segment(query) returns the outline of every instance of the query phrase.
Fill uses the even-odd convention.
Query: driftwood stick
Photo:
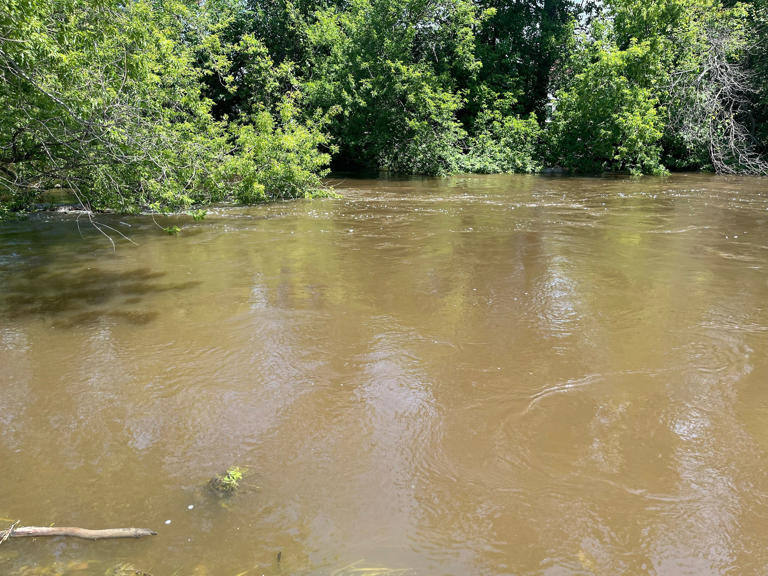
[[[14,527],[7,530],[0,531],[0,543],[8,538],[55,536],[73,537],[92,540],[123,538],[138,538],[153,535],[157,535],[155,531],[143,528],[122,528],[95,530],[73,527],[36,527],[32,526],[20,527]]]
[[[17,520],[6,530],[5,530],[3,534],[0,538],[0,544],[4,543],[13,533],[20,522],[21,521]]]

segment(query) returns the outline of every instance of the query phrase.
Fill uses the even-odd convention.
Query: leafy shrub
[[[320,179],[330,155],[319,150],[327,139],[319,122],[298,120],[294,104],[298,93],[280,94],[280,80],[290,81],[290,66],[275,67],[258,42],[248,37],[233,46],[221,41],[217,35],[228,12],[216,13],[218,4],[199,7],[180,1],[165,2],[104,0],[95,4],[83,0],[34,0],[10,3],[10,14],[0,14],[0,192],[6,206],[29,204],[56,186],[71,191],[86,208],[135,212],[148,207],[158,210],[186,210],[189,206],[235,197],[243,202],[302,196],[323,188]],[[242,105],[237,120],[212,115],[213,102],[204,95],[204,79],[214,74],[227,90],[237,90],[239,81],[260,98]],[[228,73],[233,52],[254,72],[240,78]]]
[[[549,133],[551,158],[554,163],[578,172],[627,171],[634,173],[658,173],[663,171],[660,141],[664,124],[658,110],[658,100],[651,89],[645,87],[646,76],[650,69],[648,43],[633,43],[625,50],[620,50],[612,43],[598,41],[584,49],[585,53],[574,64],[579,67],[567,85],[556,93]]]
[[[465,102],[464,92],[457,85],[456,76],[471,76],[480,66],[474,55],[473,27],[479,22],[478,10],[470,0],[457,0],[450,2],[414,0],[357,0],[348,4],[332,5],[314,13],[305,28],[308,55],[303,86],[310,109],[337,110],[329,129],[340,146],[340,156],[351,164],[405,173],[444,174],[458,170],[465,131],[457,117]]]
[[[485,173],[528,173],[537,172],[541,169],[540,152],[540,143],[542,131],[534,114],[525,118],[509,113],[505,114],[498,108],[484,107],[478,114],[475,124],[475,134],[468,140],[467,153],[463,160],[463,169],[470,172]]]

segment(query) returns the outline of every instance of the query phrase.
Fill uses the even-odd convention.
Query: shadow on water
[[[167,273],[154,271],[147,268],[137,268],[121,271],[109,271],[95,266],[89,268],[77,267],[72,269],[51,271],[38,269],[28,271],[20,278],[10,282],[4,290],[5,294],[0,303],[0,315],[13,319],[36,316],[51,319],[54,326],[68,328],[85,325],[104,319],[111,319],[134,325],[145,325],[157,318],[158,312],[142,306],[146,296],[160,293],[181,291],[198,285],[199,281],[163,282]]]

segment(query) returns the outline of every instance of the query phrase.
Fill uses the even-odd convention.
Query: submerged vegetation
[[[0,11],[0,218],[55,195],[73,195],[87,210],[187,210],[222,200],[244,203],[324,194],[322,179],[329,169],[381,169],[410,174],[534,172],[550,165],[576,172],[660,173],[668,169],[698,169],[729,173],[768,174],[768,2],[764,0],[609,0],[605,2],[566,0],[271,0],[97,0],[8,0]]]
[[[237,466],[233,466],[227,469],[225,473],[214,476],[208,483],[209,488],[216,494],[220,496],[230,496],[234,494],[240,486],[240,483],[245,474],[245,470]]]

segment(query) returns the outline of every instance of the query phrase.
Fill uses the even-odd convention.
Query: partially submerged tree
[[[474,31],[481,17],[470,0],[356,0],[341,7],[333,5],[315,12],[306,29],[308,52],[304,72],[304,84],[309,106],[314,109],[337,111],[331,127],[346,164],[388,169],[398,172],[432,174],[455,172],[459,167],[462,141],[466,134],[457,117],[466,100],[460,86],[461,79],[472,76],[479,67],[474,51]]]
[[[654,63],[649,42],[632,43],[625,49],[618,48],[607,33],[587,43],[572,61],[573,75],[557,93],[549,133],[551,161],[564,167],[579,172],[626,171],[636,174],[662,172],[663,168],[660,163],[661,149],[659,142],[662,135],[663,121],[658,111],[658,100],[652,88],[654,83]]]
[[[175,209],[234,196],[244,201],[296,195],[319,189],[321,172],[329,157],[317,150],[326,138],[313,123],[299,121],[291,105],[297,96],[288,94],[277,116],[264,109],[253,110],[259,121],[248,121],[249,129],[225,119],[213,119],[210,100],[203,96],[201,77],[209,72],[196,65],[199,52],[205,51],[222,60],[209,13],[192,3],[106,0],[13,0],[0,14],[0,192],[7,204],[23,206],[53,188],[66,188],[87,210],[112,209],[127,212],[144,208]],[[243,158],[248,160],[249,171],[241,171]]]
[[[743,5],[725,6],[718,0],[610,0],[602,15],[572,53],[567,65],[570,73],[565,74],[552,106],[552,120],[548,133],[552,161],[577,171],[627,170],[631,172],[657,172],[664,168],[710,169],[719,173],[768,174],[768,164],[761,153],[753,119],[761,88],[759,77],[748,67],[750,14]]]
[[[697,67],[676,70],[671,74],[668,129],[671,139],[682,144],[694,154],[704,152],[708,161],[716,172],[727,174],[768,174],[768,162],[759,152],[755,136],[750,130],[748,124],[754,95],[757,91],[756,83],[749,69],[745,67],[739,53],[744,51],[743,31],[726,26],[718,27],[713,26],[705,28],[706,50],[701,54]]]
[[[768,165],[759,152],[750,118],[759,79],[747,66],[750,49],[748,38],[752,21],[749,12],[742,3],[729,6],[718,0],[614,0],[609,3],[615,27],[616,40],[619,46],[626,46],[641,39],[649,43],[658,65],[657,92],[661,109],[665,111],[666,120],[662,143],[665,151],[664,160],[671,168],[710,168],[719,173],[741,173],[764,174]]]
[[[537,171],[546,159],[576,171],[659,172],[663,167],[709,169],[724,173],[765,173],[768,140],[768,0],[750,0],[746,6],[729,0],[511,0],[205,0],[7,0],[0,14],[0,208],[7,210],[33,203],[52,189],[65,189],[90,210],[177,210],[222,199],[248,202],[318,193],[332,155],[338,168],[372,168],[404,173],[445,174],[460,171]]]

